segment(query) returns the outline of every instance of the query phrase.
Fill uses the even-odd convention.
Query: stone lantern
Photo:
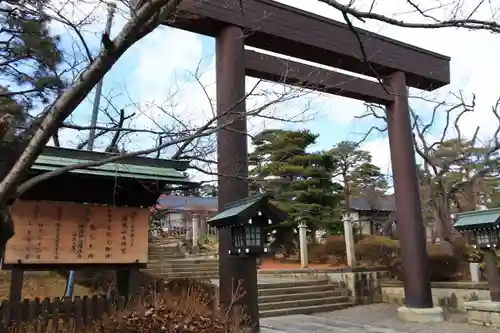
[[[488,325],[500,328],[500,277],[496,252],[499,247],[500,231],[500,208],[495,209],[483,210],[461,213],[456,215],[456,222],[453,227],[460,231],[468,231],[474,234],[474,246],[482,251],[484,255],[484,259],[491,301],[481,301],[465,302],[464,305],[467,310],[469,322],[484,325]]]

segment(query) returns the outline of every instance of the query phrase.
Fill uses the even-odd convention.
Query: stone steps
[[[184,254],[164,254],[158,255],[160,254],[156,255],[148,255],[148,260],[149,262],[164,261],[176,260],[183,259],[186,257]]]
[[[299,293],[294,293],[293,291],[289,294],[279,294],[275,295],[259,296],[259,302],[265,303],[284,302],[300,300],[304,300],[304,294],[309,298],[317,298],[317,299],[325,297],[344,297],[340,291],[321,291],[317,292]]]
[[[259,317],[261,318],[282,316],[298,314],[311,314],[316,313],[333,311],[343,309],[352,306],[352,302],[348,302],[344,303],[338,303],[322,305],[315,305],[311,306],[301,307],[282,309],[275,309],[271,310],[259,311]]]
[[[218,270],[219,266],[217,261],[214,262],[210,260],[194,260],[183,259],[179,260],[173,260],[151,261],[148,262],[148,268],[152,267],[169,269],[176,270],[184,270],[211,269]]]
[[[259,285],[259,313],[261,317],[269,317],[296,314],[307,314],[331,311],[351,306],[353,306],[347,292],[336,284],[332,284],[327,280],[314,280],[312,281],[297,281],[281,283],[265,284]]]
[[[148,256],[148,263],[147,267],[144,271],[150,274],[156,274],[166,279],[179,278],[187,278],[185,277],[204,279],[214,279],[218,278],[219,272],[219,263],[217,259],[213,259],[201,257],[190,258],[181,254],[179,249],[156,247],[153,246]],[[163,251],[163,249],[170,249],[167,251]]]
[[[167,270],[145,269],[141,270],[148,273],[157,275],[167,280],[171,279],[180,278],[185,278],[210,279],[218,279],[218,272],[210,271],[206,271],[194,270],[183,272],[174,272]]]
[[[301,299],[273,302],[268,302],[264,299],[259,305],[259,309],[262,311],[271,310],[286,309],[306,307],[312,306],[327,305],[349,302],[349,298],[345,296],[323,297],[311,297],[307,294],[303,294],[300,296],[307,297]]]
[[[186,266],[187,265],[208,264],[214,265],[218,265],[218,261],[217,259],[213,259],[207,258],[185,257],[181,259],[179,259],[165,260],[160,258],[158,259],[154,259],[148,260],[153,263],[162,262],[170,264],[179,266],[182,265]]]
[[[210,279],[218,278],[219,273],[218,260],[193,260],[185,259],[183,260],[170,260],[149,262],[146,271],[152,274],[156,274],[167,279],[191,277],[193,278]]]
[[[318,281],[311,281],[305,282],[301,281],[293,282],[272,284],[268,284],[262,285],[259,291],[259,296],[273,296],[277,295],[298,294],[307,293],[326,292],[330,292],[336,288],[336,286],[331,284],[327,284],[320,280]]]
[[[187,276],[189,276],[198,272],[202,272],[214,274],[214,275],[218,276],[219,272],[218,269],[200,267],[196,269],[192,268],[178,269],[174,269],[167,267],[162,267],[148,266],[147,270],[151,272],[157,272],[160,274],[167,274],[165,273],[177,274]]]
[[[149,269],[155,269],[164,271],[181,272],[197,271],[201,270],[206,271],[212,271],[217,272],[219,271],[218,267],[200,265],[195,267],[191,266],[174,267],[163,264],[148,264],[147,267]]]

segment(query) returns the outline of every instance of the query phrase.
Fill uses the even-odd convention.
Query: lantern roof
[[[500,208],[493,209],[483,210],[467,212],[456,214],[456,222],[453,227],[460,230],[471,230],[500,227]]]
[[[219,213],[206,222],[213,227],[219,227],[246,223],[246,220],[258,214],[259,212],[264,216],[272,220],[273,224],[276,224],[284,220],[288,217],[287,213],[283,211],[273,204],[268,201],[272,198],[268,195],[262,194],[252,196],[239,200],[235,201],[225,206],[224,210]]]

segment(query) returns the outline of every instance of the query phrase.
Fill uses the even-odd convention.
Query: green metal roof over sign
[[[460,213],[455,216],[457,221],[454,225],[454,228],[461,230],[467,230],[485,228],[491,228],[500,225],[500,208],[496,208],[494,209],[484,210]]]
[[[189,189],[197,187],[198,183],[189,180],[184,172],[189,166],[189,161],[175,161],[133,156],[123,156],[111,162],[100,165],[86,166],[91,163],[97,164],[118,156],[116,154],[50,147],[46,147],[38,157],[26,177],[26,182],[37,176],[60,170],[64,167],[78,165],[82,167],[55,175],[49,179],[43,180],[34,184],[21,194],[20,199],[25,200],[38,200],[58,202],[69,202],[121,206],[144,207],[155,205],[160,194],[168,191]]]
[[[190,182],[183,172],[189,167],[189,161],[174,161],[155,159],[144,157],[124,157],[124,158],[114,162],[82,169],[77,169],[70,171],[71,173],[110,177],[133,178],[140,180],[156,180],[168,182]],[[47,147],[37,159],[32,167],[33,170],[48,171],[52,171],[69,165],[82,164],[105,159],[114,156],[112,154],[51,147]]]

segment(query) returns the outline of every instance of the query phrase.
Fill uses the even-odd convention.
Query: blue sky
[[[174,112],[186,121],[197,123],[205,118],[210,107],[199,86],[189,73],[195,71],[201,58],[203,76],[201,80],[213,98],[215,80],[213,64],[214,39],[165,27],[160,27],[131,48],[105,77],[104,96],[121,93],[113,98],[113,104],[119,108],[125,107],[129,112],[138,111],[129,105],[133,102],[141,107],[135,126],[152,126],[146,114],[166,122],[170,121],[156,111],[152,104],[164,104],[175,89],[176,95],[173,104],[168,106],[170,112]],[[471,135],[477,126],[481,126],[481,132],[485,138],[498,126],[490,110],[500,93],[493,79],[500,76],[500,70],[496,58],[500,51],[498,37],[487,33],[449,30],[432,31],[400,29],[368,21],[363,28],[451,56],[452,84],[436,92],[423,94],[416,91],[410,91],[410,95],[420,97],[411,99],[411,105],[424,120],[429,118],[436,104],[422,99],[447,102],[438,113],[439,120],[429,136],[430,141],[441,134],[446,107],[456,103],[457,99],[450,94],[461,91],[467,99],[476,93],[476,112],[465,118],[461,126],[464,135]],[[311,109],[307,114],[309,121],[298,124],[269,123],[251,119],[251,130],[256,131],[269,127],[306,128],[320,135],[316,149],[328,149],[341,140],[358,140],[374,123],[373,119],[358,120],[354,118],[364,112],[364,103],[343,98],[309,94],[290,103],[278,107],[273,112],[278,115],[298,113],[307,103],[311,103]],[[366,140],[362,147],[370,151],[374,157],[374,162],[383,170],[390,170],[387,135],[376,133]],[[300,0],[282,0],[282,2],[335,19],[343,20],[337,11],[315,1],[308,2],[307,6]],[[81,125],[89,124],[92,95],[73,114],[72,121]],[[130,150],[144,148],[153,144],[153,139],[141,136],[127,142]],[[405,12],[404,8],[399,8],[391,2],[378,4],[380,13]],[[88,134],[83,133],[67,133],[64,137],[73,144]],[[126,21],[122,16],[116,18],[112,36],[116,35]],[[98,48],[99,40],[95,35],[87,34],[94,49]],[[95,32],[102,31],[102,24],[93,26]],[[275,86],[267,84],[262,89],[279,89]],[[248,80],[247,89],[256,81]],[[104,144],[102,139],[97,146],[102,148]],[[107,106],[103,100],[101,107]],[[247,106],[255,102],[247,102]]]

